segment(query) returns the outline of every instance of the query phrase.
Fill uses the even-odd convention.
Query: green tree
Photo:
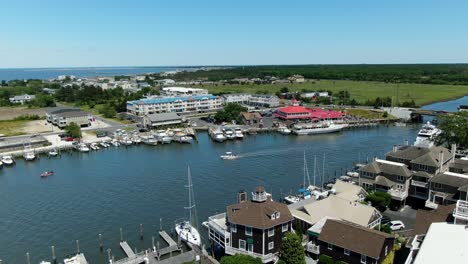
[[[283,87],[280,89],[280,93],[288,93],[289,92],[289,88],[287,87]]]
[[[301,237],[294,233],[290,232],[288,232],[283,238],[280,253],[280,258],[284,261],[289,264],[305,264],[305,258],[304,249],[301,242]]]
[[[365,199],[366,202],[371,202],[372,206],[376,208],[381,211],[385,211],[386,208],[390,205],[391,199],[391,195],[385,192],[375,192],[368,194]]]
[[[80,126],[73,122],[70,123],[70,124],[65,127],[65,131],[70,137],[77,138],[81,138],[81,130]]]
[[[384,225],[379,225],[374,228],[376,230],[390,234],[392,233],[392,229],[386,224],[382,224]]]
[[[100,110],[99,108],[99,113],[103,115],[103,116],[107,118],[111,118],[115,117],[117,113],[115,109],[115,108],[108,104],[105,104]]]
[[[436,140],[438,144],[449,146],[453,143],[462,148],[468,148],[468,112],[461,111],[452,115],[444,115],[438,117],[438,125],[442,132]]]
[[[247,108],[235,103],[228,103],[224,108],[223,110],[217,112],[215,116],[216,121],[219,122],[230,122],[234,119],[237,123],[241,123],[241,118],[240,113],[243,112],[247,111]]]
[[[260,258],[256,258],[246,255],[240,254],[236,254],[233,256],[225,256],[221,258],[220,264],[262,264],[262,262]]]
[[[319,262],[317,263],[322,264],[333,264],[336,262],[329,256],[321,254],[319,258]]]

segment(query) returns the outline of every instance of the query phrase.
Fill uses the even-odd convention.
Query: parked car
[[[382,216],[381,221],[381,223],[382,225],[390,223],[392,220],[391,221],[390,217],[386,216]]]
[[[394,220],[389,223],[389,227],[393,230],[391,231],[396,231],[400,230],[405,229],[405,226],[403,222],[399,220]]]
[[[74,138],[72,137],[68,137],[64,140],[68,142],[73,142],[74,140]]]

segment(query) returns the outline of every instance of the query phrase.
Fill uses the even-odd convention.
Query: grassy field
[[[359,102],[364,102],[369,99],[372,100],[378,97],[393,97],[396,102],[397,90],[400,103],[413,100],[420,106],[435,102],[449,100],[468,95],[468,86],[458,85],[442,85],[420,84],[396,84],[377,82],[355,81],[338,80],[334,81],[330,80],[319,80],[321,81],[292,84],[267,84],[263,85],[251,84],[247,85],[203,86],[198,86],[201,88],[206,88],[212,93],[224,93],[228,92],[235,93],[240,93],[244,92],[253,93],[260,92],[274,94],[283,87],[288,87],[290,91],[300,91],[304,89],[311,90],[330,90],[335,93],[341,90],[347,90],[350,94],[351,98]]]
[[[395,117],[389,114],[388,113],[386,117],[384,117],[384,112],[372,110],[364,109],[358,109],[349,108],[345,109],[346,112],[352,115],[370,119],[394,119]]]
[[[13,136],[20,135],[24,134],[23,128],[31,121],[25,120],[20,120],[16,121],[10,120],[3,120],[1,121],[0,122],[0,134],[4,134],[6,136]]]

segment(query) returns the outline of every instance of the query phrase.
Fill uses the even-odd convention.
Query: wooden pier
[[[120,245],[123,251],[124,251],[128,258],[135,258],[136,256],[135,254],[126,241],[122,241],[121,243],[120,241]]]

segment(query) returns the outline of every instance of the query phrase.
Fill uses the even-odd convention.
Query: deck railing
[[[428,184],[427,182],[418,181],[416,180],[412,180],[411,183],[414,186],[425,188],[427,188]]]
[[[453,212],[453,216],[454,218],[459,219],[468,220],[468,201],[458,200],[456,204],[456,206]]]
[[[314,254],[320,254],[320,246],[315,244],[311,241],[306,244],[306,251],[310,252]]]

